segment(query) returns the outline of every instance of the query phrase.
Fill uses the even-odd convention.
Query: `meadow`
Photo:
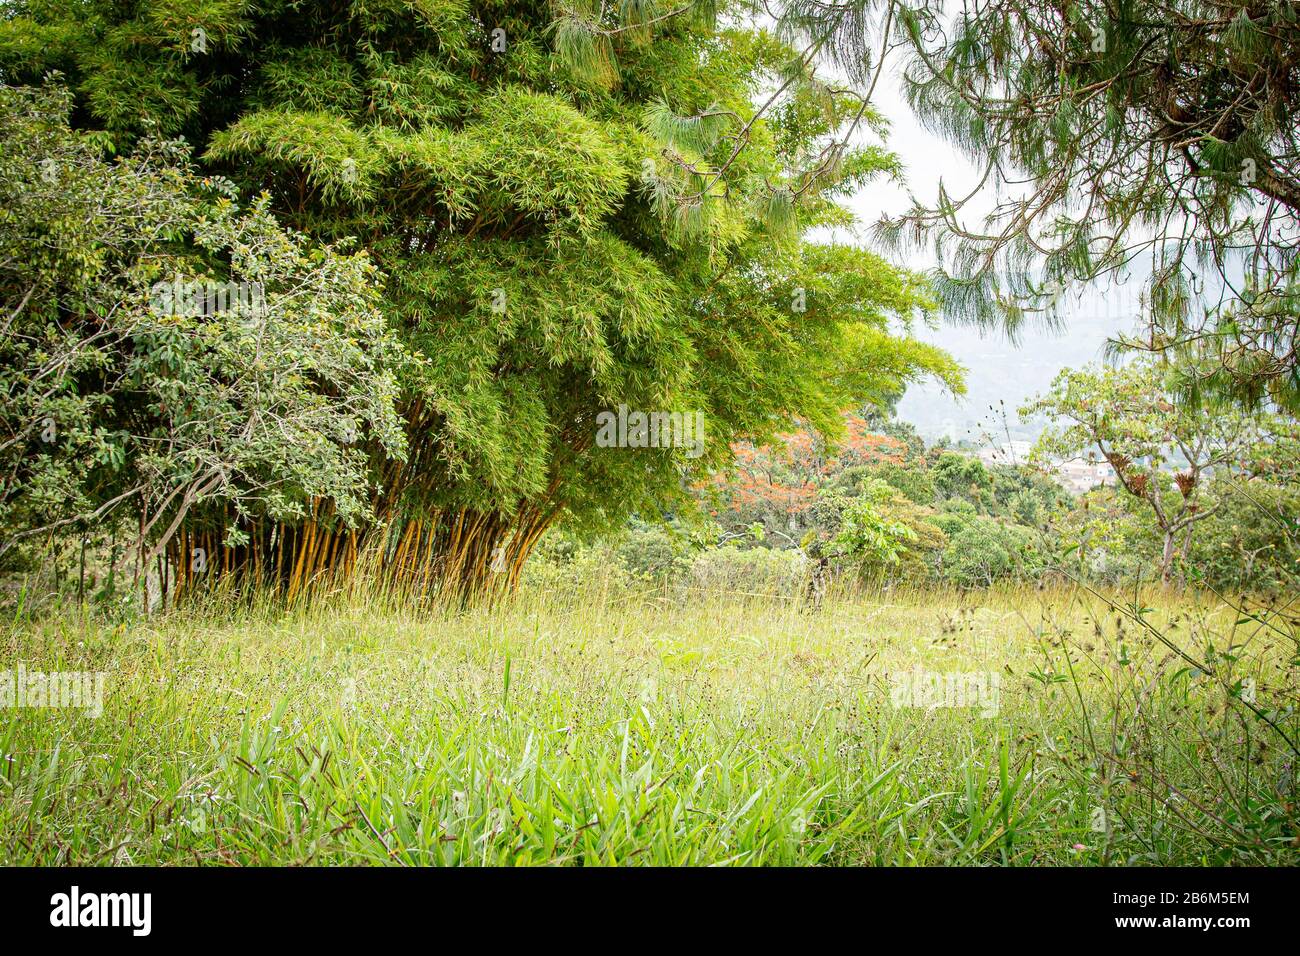
[[[662,588],[634,591],[526,589],[496,606],[467,609],[327,595],[289,609],[221,598],[114,625],[69,613],[15,613],[0,638],[0,657],[30,671],[107,671],[102,717],[70,709],[7,709],[0,732],[0,864],[322,864],[1143,865],[1296,864],[1300,859],[1294,752],[1297,648],[1284,607],[1246,609],[1190,592],[1099,593],[1083,589],[1018,587],[971,592],[926,590],[832,595],[815,611],[799,600]],[[978,675],[977,697],[899,692],[910,675]]]

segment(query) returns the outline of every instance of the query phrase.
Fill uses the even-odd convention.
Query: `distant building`
[[[1113,485],[1116,481],[1115,469],[1108,463],[1099,463],[1076,459],[1053,463],[1053,474],[1066,489],[1077,494],[1083,493],[1101,485]]]
[[[983,448],[978,453],[979,459],[986,465],[1021,465],[1026,464],[1033,447],[1031,442],[1020,440],[1013,440]]]
[[[1053,477],[1070,492],[1080,494],[1101,485],[1115,484],[1116,479],[1113,467],[1107,463],[1100,463],[1077,458],[1066,461],[1054,461],[1047,463],[1038,463],[1046,473]],[[1003,465],[1028,465],[1033,446],[1031,442],[1020,440],[1011,440],[994,446],[987,446],[979,450],[978,457],[986,466]]]

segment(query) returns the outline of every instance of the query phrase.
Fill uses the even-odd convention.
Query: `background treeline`
[[[1015,464],[986,464],[972,452],[924,442],[908,423],[872,411],[847,415],[845,437],[829,441],[810,429],[797,430],[766,446],[736,445],[734,466],[695,489],[706,519],[685,516],[649,523],[634,520],[622,534],[596,539],[560,536],[546,546],[530,580],[545,586],[572,584],[611,568],[614,583],[630,586],[670,582],[700,588],[805,595],[821,567],[844,587],[943,584],[965,589],[1017,582],[1077,581],[1102,587],[1160,583],[1165,536],[1151,498],[1176,506],[1191,497],[1198,520],[1180,532],[1166,583],[1269,597],[1292,592],[1300,566],[1300,491],[1280,457],[1289,453],[1278,436],[1241,449],[1239,457],[1200,478],[1185,494],[1179,483],[1190,463],[1182,461],[1151,474],[1149,492],[1139,495],[1120,483],[1100,484],[1080,495],[1067,492],[1043,466],[1043,451],[1059,443],[1060,431],[1048,432],[1028,460]],[[1125,370],[1113,370],[1101,378],[1122,377]],[[1141,466],[1129,466],[1130,483]]]

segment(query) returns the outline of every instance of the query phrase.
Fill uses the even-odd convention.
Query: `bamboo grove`
[[[693,5],[685,12],[653,3],[581,12],[600,42],[575,48],[569,8],[531,0],[338,0],[309,4],[279,0],[60,0],[9,4],[0,23],[0,80],[9,87],[66,84],[73,128],[108,155],[127,156],[147,137],[183,138],[201,174],[231,182],[238,209],[257,202],[286,229],[361,258],[380,283],[378,308],[396,344],[373,373],[391,378],[401,436],[379,434],[382,411],[371,408],[346,428],[317,408],[294,441],[365,466],[365,493],[342,498],[303,464],[277,486],[273,508],[252,492],[278,450],[270,438],[252,467],[222,457],[212,465],[221,487],[168,514],[136,548],[170,600],[231,575],[272,586],[292,598],[319,582],[346,579],[365,567],[421,591],[448,588],[466,595],[513,585],[537,540],[558,521],[595,528],[689,509],[691,484],[729,463],[733,441],[764,441],[797,420],[835,434],[844,408],[897,395],[908,381],[928,374],[960,389],[960,370],[945,354],[910,335],[931,304],[923,279],[857,247],[810,240],[811,230],[857,228],[842,199],[868,182],[898,174],[877,118],[858,95],[826,85],[795,46],[734,16],[742,7]],[[703,413],[708,441],[699,458],[675,448],[597,447],[595,416],[622,403],[634,409]],[[235,239],[206,268],[233,270],[243,246]],[[856,115],[864,133],[853,146],[835,140],[835,131]],[[85,495],[87,512],[122,493],[109,482]],[[295,300],[290,316],[329,312],[333,300]],[[781,94],[758,115],[754,102],[774,88]],[[183,387],[173,365],[164,367],[164,386]],[[810,190],[808,163],[821,171]]]

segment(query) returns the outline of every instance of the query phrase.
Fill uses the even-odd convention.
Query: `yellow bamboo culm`
[[[304,568],[314,542],[316,526],[315,520],[316,514],[316,503],[313,503],[311,519],[305,523],[303,533],[297,544],[297,554],[286,595],[287,600],[292,602],[298,594]]]
[[[269,586],[289,602],[299,601],[321,583],[353,589],[381,580],[414,597],[434,597],[443,590],[464,600],[505,592],[517,586],[528,557],[561,510],[558,505],[523,504],[511,514],[458,507],[432,509],[416,516],[404,512],[390,500],[375,503],[382,518],[376,525],[351,529],[338,525],[330,502],[315,498],[301,523],[292,524],[260,519],[243,522],[227,515],[223,527],[239,522],[248,544],[223,548],[224,533],[210,524],[205,528],[181,527],[163,559],[171,600],[206,583],[196,571],[193,558],[198,548],[206,551],[210,578],[236,576],[256,587]]]

